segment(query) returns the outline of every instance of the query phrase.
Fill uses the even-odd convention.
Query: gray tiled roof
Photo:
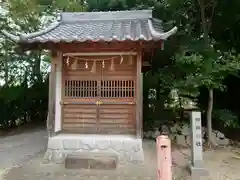
[[[61,20],[54,25],[44,30],[34,33],[27,35],[22,35],[19,37],[15,37],[15,41],[29,43],[39,43],[52,42],[56,43],[61,42],[75,42],[96,41],[94,42],[103,41],[137,41],[141,40],[145,41],[149,41],[165,39],[169,36],[175,32],[171,32],[164,33],[162,29],[162,25],[160,20],[152,19],[152,10],[140,10],[138,11],[123,11],[101,12],[68,13],[61,13]],[[14,36],[5,32],[4,33],[14,40]],[[172,31],[177,31],[176,30],[170,30]]]

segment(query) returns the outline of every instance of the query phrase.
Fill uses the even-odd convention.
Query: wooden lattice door
[[[135,114],[136,110],[135,88],[136,84],[136,64],[131,58],[131,63],[129,63],[129,57],[125,57],[123,63],[120,57],[114,58],[114,61],[109,58],[103,57],[110,60],[102,61],[95,57],[88,61],[72,59],[65,59],[63,69],[63,85],[64,93],[62,104],[63,130],[66,131],[81,133],[117,134],[132,134],[136,133],[136,118]]]
[[[132,58],[134,57],[126,56],[124,57],[119,57],[105,62],[105,66],[101,72],[101,95],[100,100],[98,126],[99,132],[103,133],[118,134],[136,134],[136,94],[135,90],[136,84],[136,61]]]
[[[95,67],[96,65],[96,72],[90,74],[88,66],[93,66],[94,62],[86,62],[82,60],[72,59],[64,59],[63,68],[63,90],[62,113],[62,127],[63,131],[81,133],[89,133],[93,134],[97,132],[98,107],[98,103],[100,99],[99,86],[101,74],[100,67],[100,63],[96,62]]]

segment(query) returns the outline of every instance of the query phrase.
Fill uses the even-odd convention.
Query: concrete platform
[[[74,153],[74,154],[82,152],[89,153],[89,155],[96,153],[101,153],[105,154],[108,153],[112,155],[116,155],[118,163],[143,163],[144,159],[144,155],[142,145],[142,139],[137,139],[136,137],[125,135],[91,135],[69,134],[59,134],[59,135],[52,137],[48,139],[48,147],[44,159],[52,162],[59,163],[63,163],[67,155]]]

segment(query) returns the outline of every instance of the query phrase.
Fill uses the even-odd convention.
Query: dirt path
[[[137,179],[146,180],[156,180],[156,158],[154,158],[155,148],[151,148],[156,145],[154,141],[144,143],[144,149],[148,149],[148,156],[145,157],[147,164],[139,165],[123,165],[125,166],[120,165],[117,170],[107,170],[103,171],[99,170],[66,170],[62,164],[43,164],[43,154],[40,154],[34,158],[24,164],[23,166],[14,168],[6,175],[5,180],[16,180],[14,179],[23,180],[56,180],[54,179],[63,180],[69,180],[67,179],[76,180],[118,180],[116,179],[123,180],[134,180],[132,179],[139,180]]]
[[[24,133],[6,137],[0,137],[0,158],[1,156],[0,165],[0,180],[1,180],[1,174],[3,174],[6,170],[18,165],[19,165],[27,161],[32,157],[33,157],[40,152],[45,150],[47,143],[47,135],[45,130],[40,129],[33,132]]]
[[[0,157],[1,155],[0,167],[2,171],[17,164],[22,164],[9,170],[4,174],[4,178],[0,176],[0,180],[57,180],[114,180],[156,180],[156,145],[154,141],[144,140],[143,145],[145,156],[145,162],[141,165],[129,165],[119,166],[117,170],[107,170],[103,171],[95,170],[66,170],[62,164],[44,164],[43,159],[44,151],[46,147],[47,139],[45,130],[17,135],[0,139]],[[204,152],[205,166],[208,170],[210,176],[201,178],[203,180],[239,180],[240,176],[240,154],[236,153],[240,150],[235,149],[235,152],[230,148],[223,148],[215,150],[209,150]],[[191,180],[187,167],[191,158],[189,149],[172,148],[173,170],[173,180]]]

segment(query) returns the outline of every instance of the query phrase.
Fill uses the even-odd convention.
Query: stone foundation
[[[122,135],[89,135],[65,134],[61,134],[54,137],[49,138],[48,143],[48,148],[45,154],[45,160],[52,162],[59,163],[63,162],[68,154],[75,153],[79,152],[79,155],[83,153],[80,152],[89,152],[108,153],[114,155],[118,158],[118,162],[123,163],[141,163],[144,161],[144,157],[142,145],[142,139],[137,139],[134,137]]]

